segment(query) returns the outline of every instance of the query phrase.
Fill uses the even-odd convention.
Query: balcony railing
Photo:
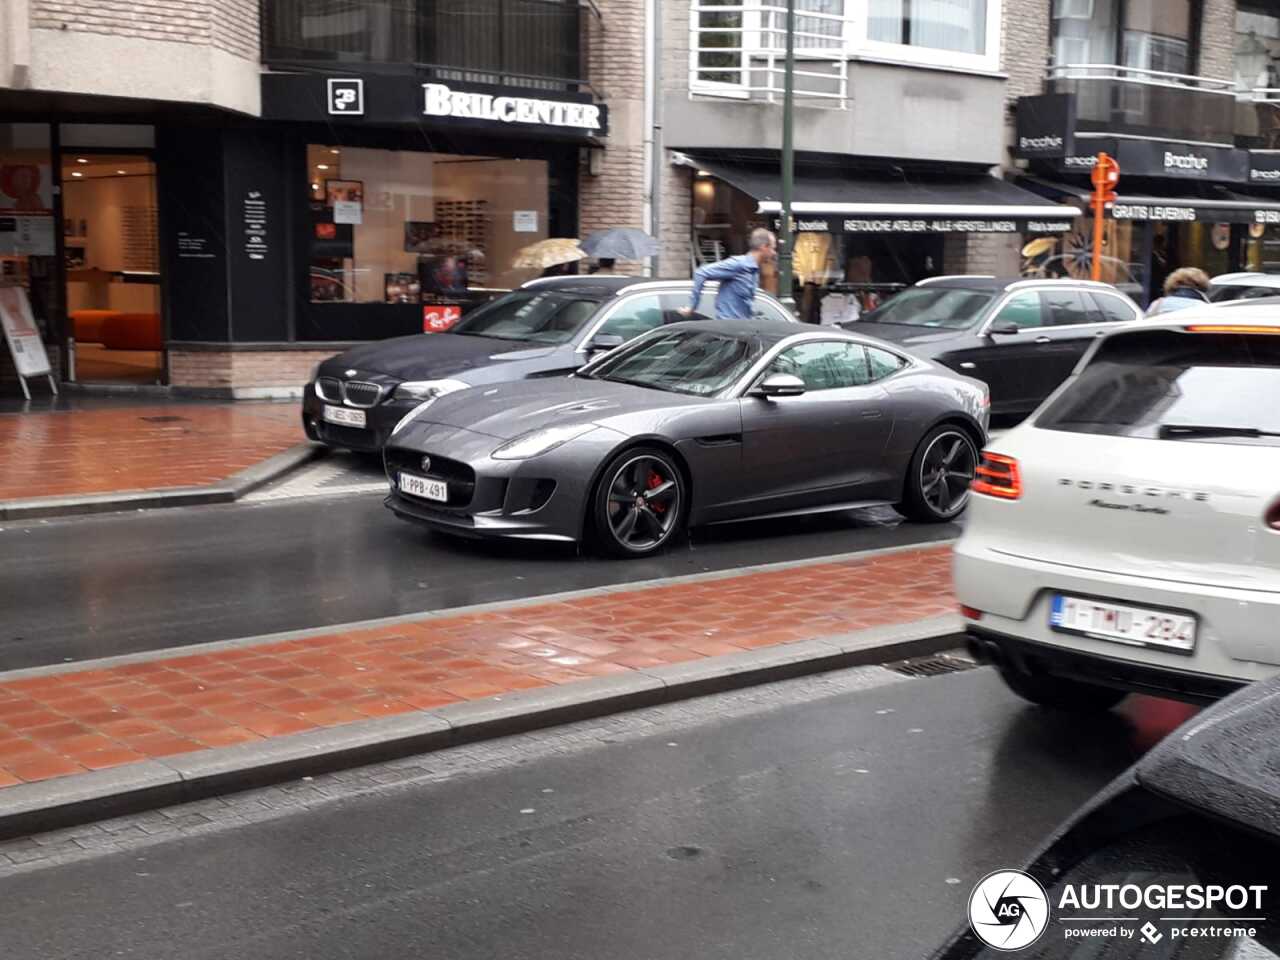
[[[1076,94],[1077,131],[1119,134],[1229,146],[1234,145],[1236,132],[1235,113],[1236,90],[1233,82],[1108,64],[1067,64],[1050,67],[1049,82],[1051,92]]]
[[[690,9],[690,88],[693,93],[772,102],[782,101],[785,81],[786,6],[774,0],[737,0],[733,2],[695,0]],[[848,79],[846,36],[850,18],[844,14],[845,0],[798,0],[795,36],[795,95],[810,104],[843,108],[847,105]]]
[[[372,69],[420,67],[441,78],[525,86],[574,89],[585,84],[586,26],[579,0],[270,0],[262,4],[263,61],[269,65],[324,67],[364,65]]]

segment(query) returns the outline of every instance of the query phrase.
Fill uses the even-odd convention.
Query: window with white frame
[[[999,70],[1001,0],[849,0],[850,6],[857,7],[865,18],[854,32],[853,44],[856,53],[904,62],[936,66],[991,71]]]

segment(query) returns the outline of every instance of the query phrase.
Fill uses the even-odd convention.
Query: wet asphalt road
[[[127,819],[110,824],[120,841],[96,834],[83,843],[114,845],[113,852],[73,850],[78,862],[0,868],[0,902],[5,903],[4,956],[13,960],[135,956],[153,959],[502,958],[509,960],[631,960],[709,958],[776,960],[783,957],[904,958],[924,955],[962,921],[964,902],[976,880],[992,869],[1018,864],[1057,823],[1190,712],[1163,701],[1132,697],[1120,711],[1093,718],[1055,716],[1015,700],[989,668],[912,681],[874,667],[806,678],[440,753],[295,785],[205,804],[197,831],[157,842]],[[174,824],[200,820],[187,807],[170,811]]]
[[[957,526],[884,525],[885,511],[730,525],[695,533],[693,540],[649,561],[608,561],[565,545],[467,542],[434,535],[396,519],[382,506],[380,494],[359,495],[286,500],[0,524],[0,666],[3,670],[271,633],[584,588],[954,537]]]

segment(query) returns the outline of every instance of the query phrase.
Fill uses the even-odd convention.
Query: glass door
[[[93,383],[157,384],[164,381],[164,337],[161,316],[155,165],[149,154],[64,150],[61,157],[64,250],[68,328],[75,345],[75,380]]]

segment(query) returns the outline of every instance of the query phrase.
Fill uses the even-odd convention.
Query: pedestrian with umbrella
[[[659,253],[659,246],[656,240],[643,231],[635,228],[614,228],[591,234],[581,242],[581,249],[598,262],[593,274],[614,274],[617,260],[644,260]]]
[[[552,238],[536,242],[525,247],[518,251],[512,262],[512,267],[516,269],[537,269],[542,271],[542,276],[554,276],[577,272],[577,262],[585,258],[589,255],[580,247],[577,240],[568,238]]]

